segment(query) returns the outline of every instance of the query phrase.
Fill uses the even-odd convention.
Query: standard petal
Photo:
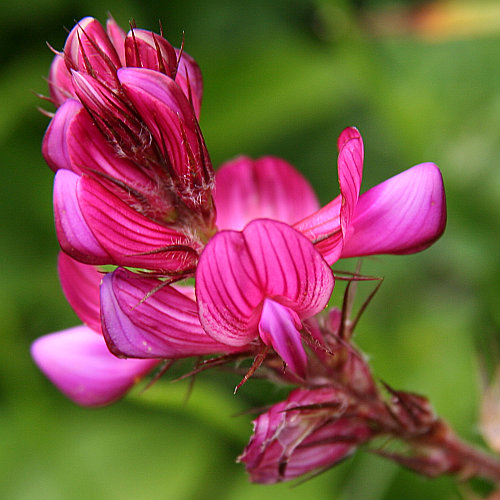
[[[258,324],[264,299],[268,297],[283,305],[292,309],[302,318],[316,314],[326,306],[334,284],[332,272],[321,256],[306,238],[286,224],[266,219],[257,219],[246,226],[243,232],[223,231],[215,235],[206,246],[200,258],[196,276],[196,290],[201,322],[209,335],[220,342],[236,346],[246,344],[258,336]]]
[[[58,268],[59,278],[66,298],[78,317],[93,330],[97,332],[101,331],[99,296],[99,287],[103,274],[98,271],[95,267],[78,262],[61,251],[58,257]]]
[[[219,229],[227,229],[242,230],[251,220],[259,218],[267,218],[277,220],[291,224],[301,220],[309,214],[318,210],[319,204],[313,189],[308,182],[292,165],[281,159],[273,157],[265,157],[255,160],[245,157],[239,157],[223,165],[216,173],[216,187],[214,193],[214,199],[217,211],[217,225]]]
[[[78,404],[85,406],[100,406],[108,404],[120,398],[145,374],[153,368],[156,362],[152,360],[118,359],[110,353],[103,338],[84,325],[41,337],[34,342],[31,349],[32,357],[43,372],[66,396]]]
[[[162,286],[162,282],[155,279],[141,278],[123,269],[118,269],[103,279],[101,290],[102,323],[104,336],[111,351],[117,355],[130,357],[171,359],[225,352],[231,351],[227,345],[219,344],[206,334],[199,321],[196,303],[191,299],[169,285]]]
[[[88,264],[96,264],[107,263],[111,260],[109,255],[100,244],[89,227],[82,213],[78,199],[78,185],[80,176],[68,170],[62,169],[56,173],[54,181],[54,190],[53,199],[56,231],[61,248],[75,259]]]
[[[364,154],[364,148],[361,136],[356,128],[350,127],[341,132],[338,142],[339,147],[338,168],[339,183],[342,201],[341,205],[340,216],[341,227],[344,241],[347,235],[350,222],[358,201],[359,194],[362,178]]]
[[[360,198],[351,223],[351,233],[347,237],[342,257],[351,257],[375,254],[406,254],[420,251],[428,247],[443,234],[446,223],[446,205],[442,174],[434,163],[425,163],[413,167],[389,179],[366,192]]]
[[[51,121],[44,136],[42,144],[42,153],[46,161],[52,170],[64,169],[73,170],[69,154],[68,145],[68,130],[76,115],[81,111],[85,112],[81,103],[73,99],[68,99],[60,107]]]
[[[301,323],[296,313],[292,310],[270,299],[265,299],[263,304],[261,318],[259,324],[259,330],[260,336],[266,345],[271,345],[289,367],[291,371],[300,376],[305,378],[307,362],[307,357],[302,343],[300,331],[302,327]]]

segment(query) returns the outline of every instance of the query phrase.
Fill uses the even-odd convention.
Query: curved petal
[[[345,240],[349,235],[351,220],[355,211],[358,200],[362,177],[364,150],[362,139],[357,129],[353,127],[348,127],[340,135],[338,141],[339,152],[338,161],[338,175],[341,194],[321,209],[294,225],[294,228],[303,233],[308,239],[314,243],[316,248],[330,265],[334,263],[340,257]]]
[[[193,244],[189,238],[140,214],[93,179],[86,176],[71,178],[68,188],[62,185],[57,191],[63,199],[63,203],[55,203],[56,225],[60,242],[66,252],[82,262],[93,264],[111,264],[150,269],[165,274],[194,268],[197,258],[197,252],[192,248]]]
[[[319,204],[313,189],[308,182],[292,165],[281,159],[273,157],[265,157],[255,160],[243,156],[226,163],[216,172],[216,185],[214,193],[214,199],[217,211],[217,225],[219,229],[227,229],[242,230],[251,220],[259,218],[268,218],[291,224],[318,210]]]
[[[74,170],[71,161],[68,148],[68,131],[74,118],[82,111],[85,112],[81,103],[73,99],[67,99],[59,108],[50,123],[44,136],[42,144],[42,153],[45,160],[52,170],[56,171],[62,169]]]
[[[369,190],[361,196],[351,223],[351,234],[347,237],[342,257],[350,257],[374,254],[406,254],[420,251],[428,247],[443,234],[446,223],[446,203],[442,176],[437,166],[432,163],[424,163],[413,167],[391,178]]]
[[[155,279],[141,278],[123,269],[118,269],[103,279],[101,290],[101,301],[103,333],[110,350],[117,355],[144,358],[166,358],[171,359],[225,352],[231,351],[228,346],[220,344],[207,335],[200,324],[196,303],[185,295],[168,285],[162,286],[162,282]]]
[[[332,272],[326,263],[308,240],[289,226],[281,222],[264,219],[257,219],[248,224],[242,232],[223,231],[215,235],[209,242],[202,253],[196,275],[196,291],[201,322],[208,334],[217,340],[228,345],[242,346],[258,336],[258,324],[264,299],[269,298],[295,311],[300,318],[310,317],[322,310],[328,302],[334,283]]]
[[[78,185],[80,176],[68,170],[61,169],[56,174],[54,181],[54,192],[53,196],[55,223],[57,235],[61,248],[75,259],[88,264],[96,264],[107,263],[111,260],[109,255],[100,244],[89,227],[82,213],[78,200]]]
[[[95,267],[78,262],[61,251],[58,257],[58,269],[59,277],[65,297],[79,318],[95,332],[101,332],[100,310],[99,297],[99,286],[103,275]]]
[[[78,404],[85,406],[99,406],[108,404],[120,398],[145,374],[155,366],[156,361],[148,360],[125,360],[117,358],[110,353],[102,337],[86,326],[79,326],[70,329],[47,335],[36,340],[31,347],[31,353],[34,360],[47,377],[69,398]]]

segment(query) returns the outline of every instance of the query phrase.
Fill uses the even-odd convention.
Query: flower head
[[[43,143],[43,153],[48,164],[55,170],[54,203],[57,233],[63,250],[82,262],[92,264],[115,264],[147,269],[162,274],[192,272],[203,244],[215,231],[215,211],[212,200],[213,170],[198,122],[202,91],[201,74],[194,60],[181,51],[177,51],[160,35],[134,28],[126,35],[113,20],[108,21],[107,32],[94,18],[84,18],[70,32],[63,51],[55,56],[49,78],[51,97],[58,109],[47,130]]]

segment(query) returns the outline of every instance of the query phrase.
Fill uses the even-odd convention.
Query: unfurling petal
[[[120,398],[145,374],[152,369],[157,362],[152,360],[119,359],[110,353],[103,338],[87,327],[80,326],[41,337],[34,342],[31,349],[32,356],[37,364],[47,377],[69,398],[78,404],[85,406],[99,406],[108,404]]]
[[[170,359],[226,352],[234,350],[215,341],[205,333],[199,321],[196,303],[186,295],[158,280],[139,277],[123,269],[118,269],[103,279],[101,290],[101,312],[104,337],[111,351],[116,355],[143,358],[166,358]]]
[[[351,225],[350,233],[346,239],[342,257],[350,257],[374,254],[407,254],[424,250],[440,237],[446,226],[446,203],[442,177],[437,165],[430,163],[425,163],[413,167],[393,177],[369,190],[360,197]]]
[[[66,298],[78,317],[87,325],[96,332],[101,332],[99,296],[99,287],[103,274],[98,271],[94,266],[83,264],[73,259],[61,251],[58,257],[58,269],[60,281]]]
[[[216,186],[214,194],[214,199],[217,211],[217,225],[219,229],[227,229],[242,230],[251,220],[259,218],[268,218],[292,224],[300,220],[309,214],[318,210],[319,204],[315,194],[309,183],[292,165],[281,159],[273,157],[264,157],[254,160],[247,157],[239,157],[223,165],[216,173]]]
[[[200,69],[194,58],[187,54],[186,52],[176,49],[176,53],[178,60],[178,67],[175,80],[191,103],[199,120],[201,108],[203,90],[203,83],[202,74]]]
[[[264,299],[269,298],[293,310],[300,318],[309,317],[321,311],[328,302],[334,282],[331,270],[310,242],[299,233],[284,223],[265,219],[257,219],[246,226],[243,232],[223,231],[215,235],[208,243],[201,255],[196,277],[196,290],[201,322],[209,335],[222,343],[235,346],[241,346],[258,337],[258,326]]]
[[[344,130],[339,137],[338,142],[339,153],[338,160],[338,175],[341,194],[321,209],[294,225],[294,227],[308,237],[315,245],[317,249],[329,264],[333,264],[340,257],[345,240],[349,236],[350,225],[358,200],[362,177],[364,150],[362,139],[357,129],[350,127]]]

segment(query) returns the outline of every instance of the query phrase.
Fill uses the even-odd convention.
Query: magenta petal
[[[101,331],[99,296],[99,286],[103,275],[93,266],[87,265],[76,261],[61,251],[58,257],[58,269],[60,281],[66,298],[77,315],[81,320],[93,330],[97,332]]]
[[[85,219],[99,243],[111,258],[106,261],[100,261],[99,264],[113,264],[150,269],[164,274],[192,268],[196,265],[197,253],[193,250],[191,240],[187,237],[142,215],[90,177],[83,176],[78,183],[78,201]]]
[[[340,212],[340,218],[342,233],[345,240],[350,222],[358,201],[359,194],[362,178],[364,153],[364,149],[362,139],[357,129],[351,127],[344,130],[341,134],[338,141],[339,146],[338,169],[339,182],[342,200]]]
[[[152,369],[156,362],[149,360],[128,360],[118,359],[109,352],[103,338],[84,325],[38,338],[33,344],[31,350],[32,357],[43,372],[64,394],[78,404],[85,406],[99,406],[108,404],[120,398],[145,374]]]
[[[77,192],[80,176],[68,170],[61,169],[56,174],[54,182],[54,209],[56,230],[59,242],[63,250],[77,260],[90,264],[108,263],[110,259],[109,255],[100,244],[89,227],[83,215],[79,204]]]
[[[209,242],[202,253],[196,275],[196,290],[201,322],[209,335],[220,342],[236,346],[244,345],[258,336],[258,326],[263,300],[268,297],[295,311],[300,318],[312,316],[322,310],[328,302],[334,283],[331,270],[310,242],[299,233],[284,223],[265,219],[257,219],[246,226],[243,232],[223,231],[215,235]]]
[[[347,237],[342,257],[350,257],[374,254],[406,254],[420,251],[428,247],[443,233],[446,223],[446,204],[442,176],[437,166],[431,163],[425,163],[413,167],[389,179],[366,192],[360,198],[352,220],[352,233]]]
[[[73,99],[67,99],[58,110],[49,125],[45,134],[42,145],[42,153],[46,161],[52,170],[65,169],[71,170],[72,166],[68,149],[68,130],[73,120],[78,113],[83,110],[83,106],[77,101]]]
[[[117,355],[144,358],[166,358],[171,359],[225,352],[229,350],[227,346],[218,343],[206,334],[199,321],[196,303],[185,295],[170,286],[160,287],[162,282],[156,279],[142,278],[122,269],[118,269],[104,278],[101,288],[101,298],[103,333],[111,351]]]
[[[321,209],[295,224],[294,228],[303,233],[308,239],[314,243],[316,248],[330,265],[334,263],[340,257],[345,240],[350,230],[350,223],[357,205],[362,177],[364,150],[362,139],[357,129],[353,127],[348,127],[340,135],[338,141],[339,154],[338,159],[338,175],[341,194]]]
[[[302,325],[296,313],[292,310],[270,299],[265,299],[263,304],[261,318],[259,324],[259,330],[260,336],[266,345],[271,345],[289,367],[291,371],[300,376],[305,378],[307,362],[307,357],[304,348],[302,344],[300,330]]]
[[[199,309],[200,320],[207,333],[216,340],[222,343],[233,346],[243,346],[256,338],[260,312],[259,308],[264,296],[261,286],[256,277],[256,272],[243,234],[235,231],[223,231],[211,238],[201,255],[196,274],[196,293]]]
[[[263,157],[257,160],[253,160],[247,157],[240,157],[223,165],[216,173],[216,188],[214,194],[214,199],[217,210],[217,225],[219,229],[231,229],[240,230],[253,219],[262,218],[268,218],[292,224],[305,217],[319,208],[319,203],[313,190],[305,178],[289,164],[281,159],[273,157]]]

